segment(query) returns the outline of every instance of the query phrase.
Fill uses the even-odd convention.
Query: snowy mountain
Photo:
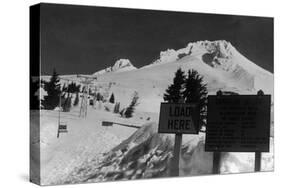
[[[204,81],[207,85],[209,94],[214,94],[219,90],[235,92],[241,94],[256,94],[258,90],[262,89],[264,93],[273,95],[273,74],[263,69],[243,56],[231,43],[224,40],[216,41],[204,41],[192,42],[182,49],[170,49],[160,52],[160,57],[152,63],[138,69],[127,59],[121,59],[115,62],[114,65],[94,73],[93,75],[98,77],[94,85],[102,88],[106,84],[115,83],[109,88],[109,92],[113,92],[116,96],[121,104],[127,105],[130,101],[131,96],[134,91],[138,92],[141,100],[138,109],[143,111],[158,112],[160,103],[163,101],[163,94],[168,86],[172,81],[175,71],[180,67],[185,71],[191,69],[195,69],[198,73],[204,77]],[[69,75],[69,80],[73,80],[78,82],[82,80],[75,75]],[[68,76],[61,75],[65,80]],[[67,82],[62,80],[62,83]]]
[[[152,63],[141,68],[128,71],[117,74],[113,72],[98,76],[98,81],[107,83],[112,82],[117,83],[112,87],[112,91],[121,101],[121,103],[127,103],[130,98],[133,91],[136,91],[140,94],[141,100],[139,107],[140,110],[158,112],[160,103],[163,101],[163,94],[168,86],[172,81],[175,71],[180,67],[184,70],[194,69],[202,75],[207,86],[209,94],[214,94],[219,90],[235,92],[241,94],[256,94],[258,90],[262,89],[264,93],[273,95],[273,74],[263,69],[252,62],[238,52],[229,42],[222,40],[218,41],[202,41],[190,43],[184,48],[177,50],[170,49],[160,53],[160,58]]]
[[[272,74],[258,66],[254,63],[249,60],[237,51],[231,44],[231,43],[224,40],[220,40],[216,41],[201,41],[190,43],[184,48],[177,50],[169,49],[160,53],[160,58],[153,62],[152,65],[167,63],[172,62],[176,62],[180,61],[183,57],[192,57],[196,58],[214,69],[221,70],[221,74],[227,74],[228,79],[227,80],[231,82],[234,80],[237,83],[242,83],[242,88],[250,91],[256,89],[261,88],[272,80]],[[272,90],[268,90],[266,91],[272,93]],[[188,61],[184,61],[185,64]]]
[[[202,41],[190,43],[184,48],[176,50],[172,49],[161,52],[159,59],[148,65],[137,69],[126,59],[120,59],[112,66],[88,76],[94,76],[98,77],[93,83],[92,89],[100,93],[107,93],[106,100],[114,92],[115,102],[120,103],[120,110],[128,106],[131,101],[133,92],[137,91],[139,96],[139,103],[132,118],[123,118],[118,114],[113,113],[114,104],[99,101],[95,106],[89,106],[87,118],[79,118],[79,106],[61,114],[62,121],[67,122],[69,133],[62,135],[58,140],[56,136],[57,126],[57,112],[45,110],[40,112],[40,143],[42,156],[41,163],[42,184],[50,184],[73,183],[105,181],[111,180],[149,178],[154,177],[167,177],[171,169],[170,162],[173,151],[174,137],[170,134],[157,134],[158,127],[160,104],[163,100],[163,95],[168,86],[172,83],[175,72],[179,67],[186,72],[191,69],[195,69],[198,73],[204,77],[203,81],[207,84],[208,94],[214,94],[219,90],[244,94],[256,94],[261,88],[265,94],[271,94],[273,100],[273,74],[256,65],[245,57],[227,41],[221,40],[219,41]],[[204,151],[205,132],[198,135],[183,135],[180,159],[180,176],[199,175],[212,173],[213,153]],[[224,173],[252,172],[254,168],[254,159],[252,153],[223,153],[220,171]],[[270,139],[270,152],[262,154],[262,171],[269,171],[273,169],[273,133]],[[102,121],[117,122],[132,125],[137,125],[142,128],[136,129],[115,125],[108,127],[102,126]],[[76,81],[80,83],[81,78],[76,75],[62,75],[61,83],[68,83],[67,79]],[[273,127],[273,104],[271,114],[271,127]]]
[[[133,70],[137,69],[130,61],[129,59],[121,59],[117,60],[113,66],[105,68],[105,69],[99,71],[94,73],[93,75],[100,75],[105,73],[114,72],[121,72]]]

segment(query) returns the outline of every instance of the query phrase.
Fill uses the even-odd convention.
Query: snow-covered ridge
[[[188,43],[187,47],[176,50],[172,49],[168,49],[165,51],[161,51],[159,59],[148,65],[143,68],[148,68],[154,66],[169,63],[179,63],[185,64],[190,62],[190,58],[196,58],[201,65],[205,64],[209,66],[213,71],[219,71],[218,75],[219,74],[224,74],[228,78],[225,80],[232,80],[234,84],[242,84],[244,89],[251,91],[261,88],[269,83],[273,81],[273,74],[266,70],[260,67],[256,64],[252,62],[240,53],[230,42],[224,40],[210,41],[206,40],[204,41],[200,41]],[[273,93],[272,89],[267,92]]]
[[[156,61],[152,62],[152,65],[163,63],[167,63],[177,61],[186,56],[196,57],[201,60],[205,63],[212,67],[222,69],[226,71],[230,71],[230,70],[234,71],[238,66],[242,67],[250,72],[262,71],[263,72],[268,72],[249,60],[240,53],[236,49],[230,42],[224,40],[210,41],[206,40],[204,41],[190,42],[186,47],[176,50],[172,49],[168,49],[160,52],[160,57]]]
[[[224,40],[213,41],[209,41],[205,40],[205,41],[190,42],[185,48],[182,48],[177,50],[171,49],[167,49],[166,51],[162,51],[161,50],[159,59],[158,59],[151,64],[165,63],[172,62],[178,60],[183,57],[188,55],[191,56],[196,56],[200,57],[204,54],[206,53],[210,54],[214,53],[214,56],[216,56],[224,58],[231,58],[233,54],[233,51],[237,50],[231,45],[231,43]]]
[[[104,69],[94,73],[93,75],[100,75],[105,73],[114,72],[121,72],[133,70],[137,69],[130,61],[129,59],[120,59],[118,60],[117,60],[113,66],[108,67]]]

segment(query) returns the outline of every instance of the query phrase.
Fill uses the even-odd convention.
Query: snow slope
[[[101,121],[105,119],[113,121],[117,121],[120,119],[113,114],[102,110],[97,110],[90,108],[88,110],[89,115],[85,118],[79,118],[79,109],[75,109],[67,113],[62,113],[61,120],[67,124],[68,133],[61,133],[59,138],[57,138],[57,132],[58,126],[57,122],[58,112],[54,111],[41,111],[40,120],[40,136],[41,168],[41,183],[44,185],[53,184],[57,184],[66,178],[70,172],[79,167],[84,163],[91,160],[105,152],[107,152],[125,139],[135,131],[135,129],[115,126],[111,127],[105,127],[101,126]]]

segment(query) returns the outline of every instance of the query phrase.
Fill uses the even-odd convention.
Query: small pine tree
[[[114,107],[113,113],[119,113],[120,109],[120,102],[117,102]]]
[[[257,95],[264,95],[264,92],[260,89],[257,93]]]
[[[81,90],[81,85],[79,84],[80,85],[76,85],[76,92],[80,92]]]
[[[99,93],[97,93],[96,98],[97,101],[101,101],[102,99],[102,95]]]
[[[120,117],[124,117],[124,114],[126,110],[126,108],[124,108],[118,113],[122,116]]]
[[[44,99],[42,102],[42,104],[45,109],[52,110],[59,105],[59,99],[61,91],[60,88],[60,83],[59,76],[55,70],[54,69],[53,74],[49,82],[45,82],[45,86],[44,88],[48,95],[44,97]]]
[[[64,84],[62,88],[62,92],[67,92],[68,89],[65,83]]]
[[[183,94],[185,101],[185,103],[196,103],[199,105],[200,113],[200,118],[199,127],[201,130],[202,126],[206,125],[207,107],[207,93],[208,95],[206,84],[203,83],[203,76],[200,76],[197,71],[193,70],[189,70],[188,73],[188,75],[185,81],[184,86],[185,90],[184,90]]]
[[[76,96],[74,102],[74,104],[72,105],[77,106],[79,103],[79,92],[76,92]]]
[[[82,85],[77,85],[77,84],[73,82],[68,86],[69,90],[68,92],[73,93],[80,92],[80,86]]]
[[[173,80],[173,84],[170,85],[166,91],[163,98],[165,102],[166,101],[170,103],[178,103],[181,98],[182,98],[183,94],[183,88],[185,81],[185,75],[181,68],[180,68],[175,72],[175,76]]]
[[[138,101],[139,97],[137,92],[134,92],[132,100],[130,104],[126,109],[124,113],[124,116],[127,118],[133,117],[132,116],[135,110],[135,108],[138,104]]]
[[[113,104],[115,103],[115,98],[113,92],[109,100],[109,102]]]
[[[63,104],[62,105],[63,111],[65,112],[69,112],[71,108],[71,95],[68,94],[68,95]]]

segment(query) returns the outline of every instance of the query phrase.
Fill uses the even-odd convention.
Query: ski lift
[[[61,122],[60,119],[61,105],[61,93],[59,96],[59,103],[58,118],[58,125],[57,138],[59,138],[59,134],[62,133],[66,133],[68,132],[67,127],[67,122]]]
[[[67,123],[65,122],[60,122],[58,129],[57,137],[59,137],[59,134],[62,133],[67,133],[68,132],[67,127]]]

